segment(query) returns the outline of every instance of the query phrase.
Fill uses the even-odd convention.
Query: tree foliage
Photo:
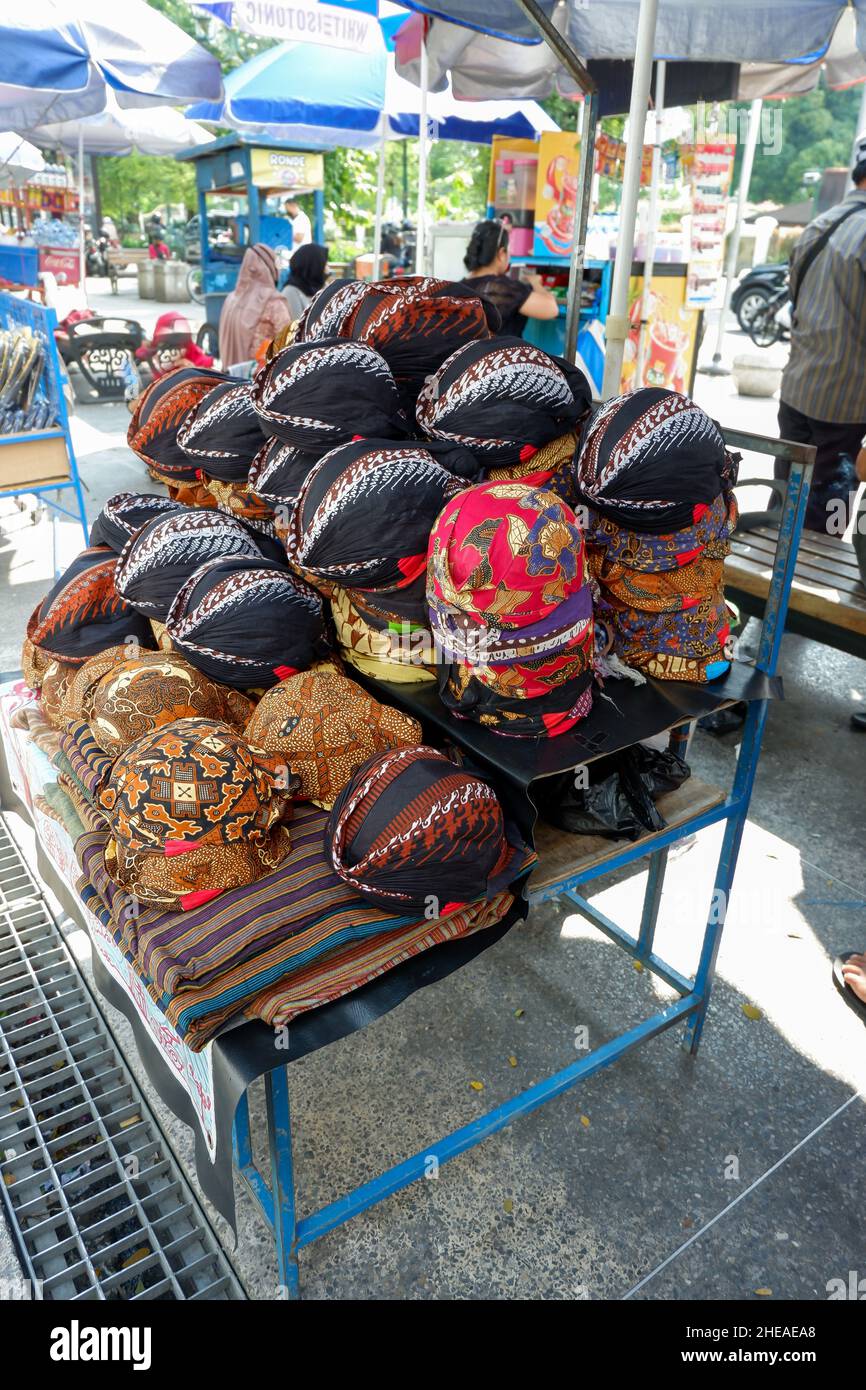
[[[808,171],[849,165],[861,97],[861,89],[856,87],[838,91],[829,90],[823,83],[812,92],[781,102],[764,102],[762,135],[758,143],[749,194],[751,202],[773,201],[779,205],[809,197],[803,186],[803,175]],[[773,123],[780,122],[780,133]]]

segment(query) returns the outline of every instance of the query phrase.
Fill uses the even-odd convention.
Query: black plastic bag
[[[655,798],[678,787],[691,775],[688,764],[671,752],[636,744],[607,757],[592,761],[587,767],[589,786],[581,786],[577,779],[580,769],[549,778],[540,779],[533,788],[533,798],[542,819],[566,831],[634,841],[646,833],[662,830],[666,824],[655,804]]]

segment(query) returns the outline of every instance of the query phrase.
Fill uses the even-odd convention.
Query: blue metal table
[[[233,1137],[236,1171],[257,1200],[274,1234],[280,1281],[290,1299],[300,1295],[298,1255],[299,1249],[428,1173],[432,1162],[441,1165],[608,1066],[645,1041],[682,1023],[684,1047],[693,1055],[697,1053],[712,991],[715,967],[755,777],[769,705],[768,698],[750,699],[732,786],[713,803],[653,835],[595,857],[580,854],[580,837],[575,836],[574,867],[545,876],[543,858],[529,885],[529,906],[562,896],[615,943],[676,991],[679,998],[641,1023],[398,1164],[313,1213],[299,1217],[295,1205],[288,1067],[280,1067],[264,1074],[270,1172],[268,1181],[253,1161],[247,1095],[237,1106]],[[654,938],[670,846],[705,828],[724,823],[723,839],[710,894],[698,966],[692,979],[654,952]],[[792,464],[756,659],[757,671],[772,679],[776,673],[815,449],[726,429],[727,444],[786,459]],[[643,905],[636,931],[629,932],[597,909],[581,891],[596,879],[646,858],[650,861]],[[684,753],[691,723],[677,722],[670,731],[670,747]]]

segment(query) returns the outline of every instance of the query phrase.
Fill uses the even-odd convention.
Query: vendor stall
[[[299,148],[265,136],[229,135],[178,154],[177,158],[195,163],[200,233],[202,280],[209,334],[216,335],[223,302],[234,287],[245,248],[258,242],[290,252],[292,244],[291,226],[280,204],[288,194],[313,194],[313,238],[323,242],[324,182],[322,151]],[[233,219],[233,238],[213,241],[208,235],[210,200],[216,198],[231,199],[238,209]]]
[[[485,304],[461,286],[409,277],[401,281],[335,283],[314,298],[291,345],[274,348],[252,384],[190,366],[154,382],[135,405],[129,445],[168,494],[119,494],[105,503],[85,549],[32,613],[22,654],[24,677],[0,696],[5,802],[22,806],[38,831],[41,869],[91,937],[98,987],[131,1021],[149,1076],[166,1103],[194,1129],[200,1186],[233,1224],[233,1171],[251,1187],[274,1234],[281,1285],[299,1294],[298,1249],[678,1023],[693,1054],[698,1048],[769,705],[781,692],[776,669],[813,451],[720,429],[695,404],[676,392],[631,392],[590,417],[590,388],[581,371],[521,340],[491,336]],[[533,904],[561,895],[678,996],[637,1025],[311,1215],[295,1212],[288,1064],[368,1023],[516,932]],[[735,447],[776,455],[791,464],[757,662],[735,660],[722,571],[737,518]],[[654,935],[669,847],[716,823],[725,829],[694,968],[660,958]],[[685,757],[691,721],[739,702],[749,709],[732,787],[716,789],[691,776]],[[646,857],[650,868],[640,921],[620,927],[584,896],[584,885]],[[265,1076],[270,1182],[257,1169],[245,1091]],[[13,1215],[34,1185],[31,1157],[16,1153],[4,1195]],[[613,486],[604,463],[614,449],[620,462]],[[628,443],[658,431],[653,449]]]

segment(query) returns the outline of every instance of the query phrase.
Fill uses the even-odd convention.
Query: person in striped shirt
[[[866,432],[866,186],[866,132],[856,142],[852,179],[854,186],[842,203],[815,218],[806,228],[791,255],[792,298],[796,304],[792,331],[790,356],[782,378],[778,422],[781,438],[814,445],[817,451],[805,527],[826,533],[829,513],[826,500],[840,472],[840,459],[855,460]],[[787,464],[776,464],[776,477],[787,477]],[[828,228],[833,228],[823,246],[810,256]],[[848,499],[849,509],[853,502],[853,492]]]

